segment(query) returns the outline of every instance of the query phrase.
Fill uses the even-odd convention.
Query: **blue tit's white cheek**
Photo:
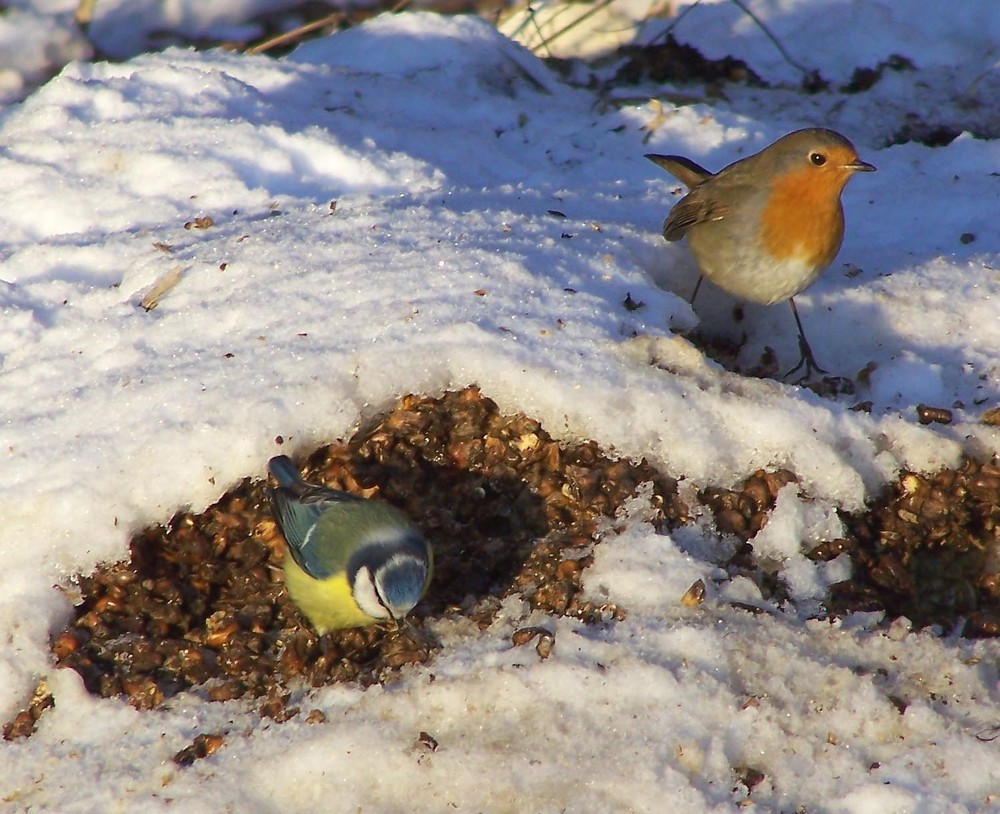
[[[356,573],[352,589],[354,599],[361,611],[374,619],[391,619],[391,614],[381,600],[373,577],[368,567],[360,567]]]

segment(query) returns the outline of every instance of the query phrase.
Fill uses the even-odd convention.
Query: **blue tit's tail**
[[[304,484],[298,469],[290,458],[284,455],[280,455],[272,458],[268,464],[268,468],[271,474],[278,482],[280,486],[290,489],[296,492],[299,491]]]

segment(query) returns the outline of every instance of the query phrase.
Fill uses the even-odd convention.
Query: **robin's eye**
[[[823,153],[819,152],[812,152],[809,156],[810,162],[815,166],[823,166],[827,161],[827,157]]]

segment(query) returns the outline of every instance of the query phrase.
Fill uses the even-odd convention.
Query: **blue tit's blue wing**
[[[271,500],[276,520],[286,541],[291,556],[303,571],[317,579],[322,579],[334,573],[342,566],[331,560],[328,541],[318,540],[317,527],[324,514],[337,506],[351,505],[365,501],[360,497],[303,481],[294,463],[286,456],[277,456],[270,460],[268,466],[271,473],[280,484],[278,488],[270,490]]]
[[[323,579],[342,569],[342,563],[331,559],[329,530],[320,530],[320,521],[331,511],[340,506],[354,505],[363,502],[363,498],[310,484],[302,484],[305,488],[299,492],[282,486],[270,492],[276,520],[286,541],[291,556],[303,571],[317,579]]]

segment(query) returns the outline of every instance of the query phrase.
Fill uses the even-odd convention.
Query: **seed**
[[[571,579],[581,572],[582,568],[579,560],[571,559],[567,559],[560,563],[556,570],[556,576],[560,579]]]
[[[943,498],[932,498],[925,501],[919,512],[923,518],[927,520],[931,520],[942,517],[948,513],[948,506]]]
[[[207,634],[204,638],[204,642],[206,646],[215,650],[221,649],[239,629],[238,625],[234,620],[231,623],[224,627],[213,631]]]
[[[546,660],[551,654],[552,649],[554,645],[554,636],[547,632],[539,636],[535,649],[541,660]]]
[[[984,424],[992,426],[1000,426],[1000,407],[994,407],[983,412],[980,419]]]
[[[433,752],[437,751],[439,744],[435,738],[425,731],[421,731],[417,739],[414,744],[414,749],[418,749]]]
[[[706,585],[702,579],[699,579],[694,582],[680,599],[680,605],[687,607],[694,607],[701,604],[704,600],[706,592]]]
[[[716,514],[716,524],[720,532],[724,534],[733,534],[739,536],[745,535],[748,528],[747,519],[739,512],[733,509],[725,509]]]
[[[210,701],[228,701],[242,696],[245,692],[246,688],[242,681],[236,680],[230,680],[216,684],[208,689],[207,694]]]
[[[922,404],[918,404],[916,409],[918,420],[921,424],[929,424],[933,423],[948,424],[952,423],[952,412],[945,408],[935,407]]]
[[[743,492],[749,499],[753,505],[754,511],[762,511],[767,509],[773,502],[773,497],[768,486],[767,481],[761,472],[760,476],[755,475],[750,478],[744,487]]]
[[[192,744],[176,753],[173,758],[174,762],[181,766],[189,766],[195,761],[211,755],[217,751],[224,743],[224,737],[219,734],[201,734],[194,739]]]
[[[8,741],[27,737],[35,732],[35,720],[32,716],[29,711],[25,710],[18,713],[11,721],[4,725],[3,730],[3,738]]]
[[[968,486],[970,492],[978,496],[989,496],[1000,492],[1000,477],[992,475],[987,475],[981,473],[970,479]]]
[[[58,661],[60,661],[64,659],[79,648],[80,643],[72,628],[62,632],[52,643],[52,650]]]
[[[514,631],[511,637],[512,644],[515,646],[522,646],[527,644],[537,636],[547,636],[553,639],[553,635],[547,628],[536,626],[532,626],[518,629]]]

